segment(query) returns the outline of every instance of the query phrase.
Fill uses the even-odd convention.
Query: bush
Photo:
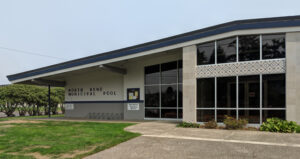
[[[210,120],[212,121],[207,122],[204,124],[204,128],[211,128],[209,129],[217,128],[217,122],[213,120]]]
[[[200,124],[194,123],[183,122],[178,124],[177,123],[177,127],[191,128],[200,128]]]
[[[9,103],[8,103],[4,105],[0,105],[0,108],[1,112],[5,113],[7,117],[14,117],[15,116],[14,113],[17,108],[17,106]]]
[[[300,125],[298,125],[296,129],[296,133],[300,133]]]
[[[267,121],[262,124],[260,128],[261,131],[278,132],[285,133],[292,133],[296,131],[298,126],[296,122],[284,120],[282,120],[278,118],[268,118]]]
[[[18,106],[16,110],[19,112],[19,116],[25,116],[26,114],[27,111],[28,113],[28,108],[25,106]]]
[[[238,119],[238,120],[235,118],[229,116],[225,116],[224,125],[225,123],[225,128],[228,129],[240,129],[245,127],[248,123],[249,122],[245,119]]]

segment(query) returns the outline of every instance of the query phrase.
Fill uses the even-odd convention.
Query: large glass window
[[[176,61],[145,67],[145,118],[182,118],[182,61]]]
[[[281,58],[285,58],[286,51],[285,50],[285,34],[268,34],[264,35],[243,35],[236,37],[232,37],[215,41],[216,42],[210,42],[197,45],[197,65],[217,64],[237,62],[236,58],[238,53],[238,61],[240,62],[256,60],[260,60]],[[238,39],[238,49],[236,49],[237,45],[237,37]],[[217,58],[214,58],[216,54]],[[214,60],[217,59],[217,61]]]
[[[285,120],[286,118],[285,110],[263,110],[262,112],[262,116],[263,122],[266,121],[267,118],[271,118],[275,117]]]
[[[180,61],[182,60],[178,61],[178,83],[182,83],[182,61]]]
[[[162,85],[161,88],[161,98],[162,96],[161,105],[163,107],[177,107],[177,85]]]
[[[161,109],[161,118],[177,118],[177,109]]]
[[[160,110],[158,109],[145,109],[145,116],[149,118],[159,118],[160,116]]]
[[[239,46],[239,61],[244,61],[259,60],[260,58],[260,40],[259,35],[249,35],[245,36],[239,36],[238,39],[239,43],[238,48]]]
[[[145,107],[159,107],[160,96],[159,91],[159,86],[157,85],[153,86],[145,86]]]
[[[182,84],[178,84],[178,107],[182,107],[183,102],[182,104],[183,101],[182,100]]]
[[[241,119],[247,119],[249,123],[258,124],[264,122],[267,118],[276,117],[283,119],[286,119],[286,104],[285,106],[286,98],[285,74],[268,74],[264,75],[258,75],[238,76],[226,77],[204,78],[197,79],[197,122],[206,122],[211,120],[215,120],[218,122],[223,122],[226,115],[229,116]],[[236,99],[238,94],[238,100]],[[216,107],[214,106],[216,101]]]
[[[260,110],[239,110],[239,118],[241,119],[245,119],[249,121],[247,122],[252,124],[253,123],[255,124],[260,123]]]
[[[158,84],[159,84],[160,76],[160,66],[158,65],[154,65],[152,66],[146,67],[145,70],[145,85]]]
[[[235,118],[236,116],[236,110],[217,110],[217,122],[223,122],[225,118],[225,116],[230,116]]]
[[[263,75],[263,103],[262,103],[264,108],[285,108],[285,74],[273,74],[271,75]]]
[[[209,42],[211,43],[206,43],[198,45],[197,48],[197,63],[198,65],[209,64],[214,64],[215,62],[215,42]]]
[[[217,107],[220,108],[236,108],[236,77],[218,77],[217,80]]]
[[[231,37],[233,38],[222,39],[224,40],[218,40],[217,43],[217,63],[221,63],[236,62],[236,37]]]
[[[197,110],[197,122],[207,122],[215,119],[215,111],[213,110]]]
[[[239,76],[239,107],[244,108],[259,108],[260,106],[260,79],[259,75],[256,75],[252,76]]]
[[[172,62],[161,64],[161,83],[164,84],[168,84],[177,83],[178,70],[177,67],[177,61],[173,62]]]
[[[215,79],[213,78],[205,78],[201,79],[198,79],[197,82],[197,107],[200,108],[210,108],[214,107],[215,103]]]
[[[262,58],[265,59],[283,58],[285,58],[285,35],[283,34],[275,34],[271,35],[262,35]]]

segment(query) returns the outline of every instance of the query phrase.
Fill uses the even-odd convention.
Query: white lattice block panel
[[[223,64],[205,65],[201,65],[197,66],[196,73],[196,78],[211,77],[232,76],[243,75],[265,74],[281,73],[285,73],[286,72],[286,68],[285,59],[275,59],[273,60],[269,60],[253,61],[243,62],[231,63]]]

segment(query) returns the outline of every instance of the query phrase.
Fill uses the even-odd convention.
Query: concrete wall
[[[184,47],[183,50],[183,121],[188,122],[196,122],[196,110],[197,102],[196,89],[197,89],[196,85],[196,81],[195,70],[197,65],[196,60],[197,62],[197,54],[196,45],[191,45],[193,46]]]
[[[97,69],[87,72],[73,76],[69,76],[67,80],[66,91],[66,100],[70,103],[74,102],[74,110],[66,110],[66,117],[85,118],[90,118],[107,119],[107,117],[100,117],[106,114],[123,114],[122,119],[129,120],[143,120],[144,118],[144,67],[148,66],[182,59],[182,53],[181,49],[179,49],[147,56],[142,57],[120,62],[118,63],[113,63],[113,65],[126,69],[127,73],[124,75],[103,70]],[[140,93],[139,110],[128,110],[127,103],[127,88],[140,88]],[[69,89],[83,88],[85,91],[89,92],[90,88],[98,88],[102,87],[102,92],[95,91],[95,95],[88,96],[84,95],[76,96],[69,96]],[[116,95],[103,95],[103,91],[112,91],[116,92]]]
[[[160,53],[153,55],[145,56],[143,57],[130,60],[123,65],[121,67],[126,68],[127,72],[127,73],[124,77],[124,93],[123,91],[124,96],[124,100],[127,100],[127,88],[140,88],[140,100],[143,101],[139,103],[140,109],[138,110],[128,110],[127,107],[127,103],[124,104],[124,119],[127,120],[144,120],[145,113],[144,108],[144,100],[145,100],[144,93],[144,67],[147,66],[164,63],[167,62],[174,61],[182,59],[182,55],[181,48],[180,50],[170,51],[171,52]]]
[[[123,120],[124,118],[124,116],[123,103],[75,103],[74,105],[74,109],[72,110],[66,110],[65,115],[66,117],[77,118],[99,119],[106,120]]]
[[[140,103],[139,104],[139,110],[128,110],[127,103],[124,104],[124,120],[144,120],[144,102]]]
[[[71,76],[66,79],[65,96],[65,100],[68,101],[122,101],[124,97],[123,86],[123,76],[122,74],[114,73],[109,71],[98,69],[95,70],[90,72],[83,73],[78,75]],[[102,90],[100,91],[95,91],[95,94],[89,95],[74,95],[70,96],[69,93],[69,89],[83,89],[84,94],[85,93],[91,93],[90,88],[102,88]],[[108,94],[105,92],[113,92],[116,94]]]
[[[286,114],[287,120],[290,120],[295,121],[300,124],[300,83],[299,85],[300,79],[300,32],[294,32],[292,33],[287,33],[286,36],[286,69],[287,67],[286,74]]]

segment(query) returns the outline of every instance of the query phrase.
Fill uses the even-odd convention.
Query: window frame
[[[198,123],[204,123],[200,121],[198,121],[198,110],[214,110],[215,114],[215,118],[214,121],[218,121],[217,118],[218,116],[217,111],[220,110],[235,110],[236,112],[236,119],[239,119],[239,112],[249,110],[249,111],[253,110],[259,111],[259,123],[248,123],[251,124],[262,124],[263,120],[263,112],[268,110],[271,111],[282,111],[285,113],[283,116],[287,117],[286,116],[286,104],[285,107],[278,107],[272,108],[266,107],[268,108],[263,107],[263,95],[262,91],[263,85],[263,75],[284,75],[286,82],[286,73],[273,73],[271,74],[263,74],[247,75],[244,76],[255,76],[259,75],[259,94],[260,92],[259,99],[259,107],[255,108],[248,107],[246,108],[240,108],[239,105],[239,77],[241,76],[224,76],[227,77],[236,77],[237,82],[236,83],[236,108],[218,108],[217,105],[217,78],[219,77],[207,77],[210,78],[214,78],[215,82],[215,98],[214,96],[215,102],[215,107],[207,108],[200,108],[196,107],[196,119]],[[285,99],[286,97],[286,84],[285,86]],[[197,80],[200,79],[202,78],[197,78]],[[217,122],[220,123],[222,123],[221,122]]]
[[[148,67],[153,67],[151,66],[159,65],[159,83],[157,84],[146,84],[146,74],[144,71],[144,90],[146,90],[146,87],[151,86],[158,86],[159,88],[159,103],[158,107],[146,107],[145,105],[144,112],[144,119],[152,119],[150,120],[157,119],[161,119],[180,120],[183,118],[181,117],[180,119],[179,110],[181,110],[181,113],[183,108],[178,106],[179,104],[179,90],[178,92],[179,85],[182,85],[182,80],[180,83],[179,81],[179,77],[181,76],[182,79],[182,71],[180,75],[180,71],[179,72],[180,67],[179,63],[183,61],[180,59],[178,59],[178,60],[161,63],[152,65],[144,66],[144,70]],[[162,86],[167,86],[170,85],[176,85],[176,107],[163,107],[162,104]],[[162,83],[162,66],[163,64],[172,63],[172,62],[176,62],[177,67],[176,68],[176,81],[175,83],[165,84]],[[169,109],[176,109],[177,115],[176,113],[177,117],[175,118],[162,118],[162,112],[163,108],[164,110]],[[146,110],[148,109],[158,109],[159,111],[159,117],[146,117]],[[144,103],[146,103],[146,97],[143,99],[145,100]],[[144,95],[146,95],[146,91],[144,91]],[[182,67],[181,68],[182,70]]]
[[[232,36],[224,38],[217,39],[213,41],[209,41],[197,44],[197,60],[198,58],[198,46],[200,46],[202,44],[211,43],[209,42],[214,42],[215,44],[215,56],[214,54],[215,59],[215,63],[213,64],[198,64],[198,59],[197,62],[197,66],[199,67],[209,65],[213,65],[228,64],[232,63],[247,62],[261,61],[272,60],[282,59],[286,59],[286,33],[282,32],[278,32],[280,33],[261,34],[250,34],[240,35]],[[263,56],[263,42],[262,44],[263,38],[261,38],[265,35],[282,35],[284,36],[285,44],[285,57],[281,58],[274,58],[264,59]],[[242,36],[255,36],[253,35],[259,36],[259,58],[258,60],[254,60],[240,61],[239,58],[239,37]],[[236,37],[236,54],[235,52],[236,57],[236,61],[232,62],[218,63],[217,56],[218,56],[217,51],[218,51],[217,46],[217,41],[231,38],[233,37]]]

